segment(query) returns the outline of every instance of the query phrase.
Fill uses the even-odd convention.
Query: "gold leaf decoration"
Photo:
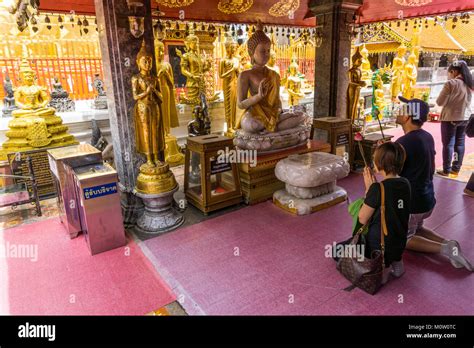
[[[290,16],[288,15],[294,14],[294,13],[300,6],[300,0],[280,0],[272,6],[269,10],[269,14],[275,17]]]
[[[253,0],[220,0],[218,4],[218,9],[222,12],[227,14],[231,14],[242,13],[250,9],[253,4]]]

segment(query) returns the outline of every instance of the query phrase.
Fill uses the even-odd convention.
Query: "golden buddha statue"
[[[289,95],[288,105],[291,107],[299,104],[299,100],[304,97],[304,93],[301,91],[302,87],[302,80],[298,73],[299,66],[295,58],[291,64],[290,63],[289,70],[289,75],[286,79],[286,89]]]
[[[163,115],[161,108],[163,97],[160,91],[159,81],[157,77],[152,76],[153,58],[152,54],[147,51],[144,40],[136,60],[139,69],[139,73],[133,76],[131,80],[133,97],[136,102],[133,111],[135,126],[136,151],[146,156],[146,163],[141,165],[139,174],[137,180],[136,191],[149,194],[166,192],[171,190],[177,185],[174,176],[170,171],[168,164],[164,163],[159,160],[159,155],[165,148],[165,143]]]
[[[206,88],[205,73],[211,69],[212,58],[204,56],[199,50],[199,38],[194,33],[192,28],[190,34],[185,39],[186,53],[182,54],[181,51],[177,50],[177,54],[181,59],[181,72],[186,78],[187,98],[184,99],[185,104],[196,105],[200,104],[200,93],[206,94]]]
[[[398,47],[396,56],[393,60],[391,70],[392,70],[391,93],[391,97],[393,101],[395,101],[402,89],[405,61],[406,47],[403,43]]]
[[[233,136],[236,118],[237,106],[237,81],[240,70],[240,60],[235,56],[237,45],[229,34],[225,43],[226,57],[221,60],[219,67],[219,76],[223,81],[224,104],[225,110],[225,118],[227,126],[227,131],[226,135],[231,137]]]
[[[373,102],[377,116],[380,120],[383,117],[385,108],[387,105],[387,101],[386,101],[383,89],[383,82],[380,71],[378,71],[377,75],[373,80]]]
[[[360,94],[360,89],[366,85],[362,77],[362,73],[360,68],[362,63],[363,57],[359,50],[358,46],[355,53],[352,57],[352,66],[348,72],[349,78],[349,82],[347,92],[347,118],[350,119],[353,125],[358,115],[358,109]]]
[[[267,64],[267,67],[273,70],[279,74],[280,76],[280,69],[276,64],[276,52],[272,49],[270,53],[270,58]]]
[[[305,119],[306,115],[302,113],[282,112],[282,106],[280,96],[280,75],[273,70],[269,69],[266,65],[270,59],[271,43],[271,39],[263,32],[263,25],[259,22],[257,29],[247,41],[247,46],[252,65],[252,69],[241,72],[238,81],[238,108],[247,110],[237,122],[236,128],[241,129],[249,133],[264,133],[280,131],[296,127],[302,123]]]
[[[368,55],[369,53],[365,45],[366,44],[364,44],[360,53],[362,57],[361,67],[362,79],[364,81],[370,81],[372,77],[372,72],[369,59],[368,60]]]
[[[403,97],[410,99],[413,97],[414,92],[414,88],[416,84],[417,76],[416,56],[413,52],[408,58],[408,60],[404,67],[403,82]]]
[[[157,76],[159,81],[162,97],[162,102],[161,107],[163,118],[163,127],[165,138],[165,161],[171,165],[178,165],[184,163],[184,155],[180,150],[175,136],[171,135],[171,128],[179,127],[179,124],[176,105],[176,101],[173,71],[171,65],[164,60],[164,46],[163,42],[159,40],[155,40],[155,52]]]
[[[50,100],[46,88],[35,84],[35,74],[25,57],[20,64],[20,73],[21,85],[16,88],[14,93],[15,103],[18,108],[12,112],[13,119],[8,124],[10,130],[6,132],[8,140],[4,143],[0,152],[0,159],[6,159],[8,153],[12,152],[25,151],[41,148],[73,145],[78,143],[73,136],[67,133],[68,127],[62,124],[62,119],[55,114],[55,109],[47,106]]]

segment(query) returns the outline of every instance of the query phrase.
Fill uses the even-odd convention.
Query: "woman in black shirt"
[[[376,171],[381,174],[385,192],[385,217],[388,234],[384,237],[385,243],[385,262],[386,272],[383,277],[386,282],[390,273],[399,278],[404,272],[402,256],[407,240],[408,225],[410,210],[410,185],[408,180],[399,176],[405,160],[405,151],[399,143],[388,142],[381,145],[375,150],[374,161]],[[380,187],[381,183],[377,183],[370,168],[365,167],[364,172],[364,180],[366,188],[366,197],[359,213],[359,223],[368,224],[368,232],[366,236],[366,247],[365,254],[368,258],[374,250],[381,250],[381,215],[380,211],[381,203],[381,192]]]

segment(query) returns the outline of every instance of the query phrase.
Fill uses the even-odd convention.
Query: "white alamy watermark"
[[[37,325],[27,322],[23,325],[19,325],[18,330],[18,338],[46,338],[50,341],[55,341],[55,325]]]
[[[257,151],[255,150],[233,149],[229,149],[227,146],[224,150],[218,150],[217,155],[218,155],[217,162],[221,164],[224,163],[249,163],[251,167],[255,167],[257,164]]]
[[[356,258],[358,262],[364,261],[365,255],[365,245],[355,244],[338,244],[334,241],[333,244],[327,244],[325,247],[325,257],[329,258],[333,258],[335,257],[340,259],[343,258]]]
[[[38,259],[38,244],[12,244],[7,242],[4,244],[0,244],[0,258],[21,258],[30,259],[31,262],[36,262]]]

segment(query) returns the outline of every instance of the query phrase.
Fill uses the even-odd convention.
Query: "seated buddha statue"
[[[280,131],[296,127],[305,121],[306,115],[300,111],[294,113],[290,112],[286,112],[282,113],[282,105],[280,97],[280,75],[275,71],[266,66],[270,58],[271,46],[271,39],[264,33],[262,24],[259,23],[256,30],[249,39],[247,43],[249,56],[251,57],[252,68],[241,72],[238,79],[238,108],[246,110],[236,125],[237,129],[241,128],[248,133],[268,133]]]
[[[19,109],[12,111],[12,117],[36,116],[40,117],[54,115],[55,113],[55,108],[45,106],[49,103],[49,97],[46,88],[39,86],[35,84],[35,72],[30,68],[28,63],[24,61],[20,67],[20,73],[22,85],[16,88],[14,95],[16,105]]]

